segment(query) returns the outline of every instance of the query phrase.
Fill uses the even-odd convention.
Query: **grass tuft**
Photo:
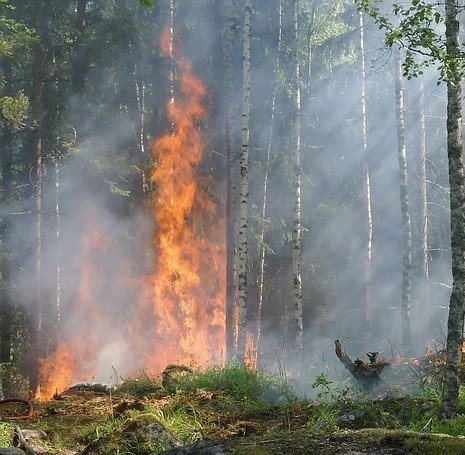
[[[138,398],[150,397],[154,398],[161,397],[165,394],[165,392],[158,379],[152,376],[145,375],[140,377],[128,379],[123,382],[117,389],[115,393],[121,395],[126,395]]]
[[[13,428],[11,424],[4,422],[0,422],[0,447],[6,447],[10,446],[12,442],[12,438]]]
[[[224,367],[219,366],[212,367],[206,370],[184,378],[180,379],[177,386],[178,392],[193,392],[200,389],[209,392],[221,391],[223,395],[227,396],[235,401],[263,406],[271,406],[295,401],[295,397],[292,392],[289,384],[285,378],[273,376],[260,370],[252,370],[242,365],[230,364]]]

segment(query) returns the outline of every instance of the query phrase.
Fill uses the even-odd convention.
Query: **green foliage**
[[[6,447],[11,446],[12,440],[12,436],[13,428],[11,424],[4,422],[0,422],[0,447]]]
[[[216,366],[194,375],[180,379],[178,387],[179,391],[193,391],[200,389],[207,391],[220,391],[225,395],[239,402],[247,402],[253,404],[258,404],[263,406],[289,402],[295,399],[293,395],[289,384],[282,378],[272,376],[260,370],[250,369],[242,365],[231,364],[224,367]]]
[[[13,130],[18,130],[25,125],[25,120],[27,119],[29,106],[29,98],[25,95],[23,91],[19,91],[15,96],[5,96],[0,99],[0,112],[4,125]]]
[[[444,32],[445,19],[439,5],[430,2],[426,0],[413,0],[409,3],[393,3],[390,13],[386,13],[381,10],[382,3],[378,0],[357,0],[360,9],[370,15],[385,33],[385,43],[389,48],[396,44],[406,52],[403,63],[403,75],[409,79],[423,74],[423,69],[437,65],[440,73],[440,80],[451,80],[456,72],[465,73],[465,54],[459,49],[450,48],[446,43],[446,38]]]
[[[132,396],[138,398],[158,396],[162,395],[164,392],[162,387],[160,383],[156,378],[145,375],[140,377],[125,380],[118,388],[116,392],[117,394],[126,395]]]
[[[153,1],[151,0],[140,0],[140,4],[142,5],[149,6],[153,6]]]
[[[18,368],[18,366],[12,363],[4,363],[0,365],[0,380],[3,388],[4,396],[27,396],[29,390],[28,387],[29,386],[28,379],[21,374]]]
[[[161,409],[153,409],[153,414],[157,420],[157,421],[161,423],[181,441],[186,444],[195,442],[199,440],[203,439],[202,424],[198,419],[194,406],[184,406],[176,405]]]
[[[327,378],[325,374],[321,372],[316,378],[314,382],[311,387],[314,389],[320,389],[320,390],[317,394],[318,399],[319,398],[326,398],[330,396],[332,392],[332,388],[333,382]]]
[[[307,423],[307,428],[313,431],[336,431],[339,419],[339,413],[337,405],[334,403],[320,403],[313,408],[309,419]]]

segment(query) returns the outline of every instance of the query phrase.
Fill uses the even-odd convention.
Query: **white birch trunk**
[[[366,348],[370,345],[372,338],[372,323],[373,317],[371,295],[372,271],[372,252],[373,230],[371,196],[371,190],[370,171],[368,155],[367,128],[366,105],[366,74],[365,51],[365,42],[364,13],[360,10],[359,15],[360,39],[360,60],[361,82],[361,125],[363,156],[364,187],[365,223],[365,324],[364,337]]]
[[[412,260],[412,241],[411,222],[409,206],[408,184],[407,155],[405,131],[404,110],[404,90],[402,84],[401,60],[399,51],[396,48],[395,55],[395,83],[396,103],[397,125],[398,147],[399,176],[400,182],[400,197],[403,231],[403,264],[402,287],[401,317],[402,333],[402,346],[407,356],[411,351],[411,323],[410,319],[411,303]]]
[[[248,246],[248,216],[249,194],[249,134],[250,112],[250,34],[251,12],[251,0],[244,0],[243,50],[243,92],[242,115],[242,144],[240,158],[240,213],[238,239],[238,298],[239,326],[237,346],[237,357],[238,361],[243,362],[245,353],[246,339],[248,294],[247,296],[248,278],[247,262]]]
[[[421,188],[422,210],[421,253],[422,251],[422,273],[423,275],[425,288],[424,301],[425,307],[430,314],[430,322],[431,320],[430,295],[429,270],[429,261],[428,256],[429,250],[428,231],[429,227],[428,208],[428,192],[427,183],[428,179],[427,170],[427,155],[426,132],[425,110],[424,93],[424,85],[421,81],[420,90],[419,123],[420,131],[420,145],[421,167]]]
[[[294,209],[292,263],[293,265],[293,282],[295,329],[295,348],[297,353],[301,353],[303,348],[303,322],[302,289],[301,266],[301,238],[302,234],[301,223],[301,127],[300,82],[299,47],[298,28],[299,0],[293,0],[293,26],[292,24],[293,36],[293,105],[294,109],[293,124],[293,140],[294,168]]]
[[[237,280],[237,190],[238,158],[234,133],[234,119],[235,115],[234,104],[234,65],[235,27],[235,10],[233,0],[226,0],[225,4],[226,24],[226,30],[224,44],[226,91],[226,123],[225,128],[227,164],[227,190],[226,213],[226,307],[226,359],[231,359],[237,351],[237,322],[235,318],[236,302],[238,285]]]
[[[62,298],[61,273],[61,205],[60,166],[60,158],[58,155],[54,161],[55,173],[55,225],[56,259],[55,292],[55,307],[56,314],[55,319],[57,324],[61,322],[62,305],[61,296]]]

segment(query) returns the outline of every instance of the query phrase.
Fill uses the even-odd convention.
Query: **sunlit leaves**
[[[22,90],[14,96],[5,96],[0,99],[0,111],[2,123],[13,130],[18,130],[23,126],[28,114],[29,104],[29,99]]]
[[[422,73],[424,68],[433,66],[437,67],[440,73],[440,80],[447,81],[456,70],[465,72],[465,54],[459,49],[450,49],[446,46],[444,17],[437,4],[433,4],[426,0],[411,0],[411,3],[394,3],[388,13],[381,13],[380,2],[376,0],[358,0],[359,8],[371,16],[386,33],[385,44],[390,47],[397,45],[405,50],[405,56],[403,64],[404,76],[408,78],[416,77]]]

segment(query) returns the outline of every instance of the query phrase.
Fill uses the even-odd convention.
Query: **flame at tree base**
[[[179,95],[167,102],[167,116],[172,129],[153,143],[152,154],[156,166],[150,178],[158,189],[156,201],[149,208],[155,223],[156,230],[153,242],[155,257],[155,273],[146,280],[144,295],[139,304],[136,318],[150,313],[153,325],[152,336],[148,345],[145,339],[138,349],[143,355],[142,364],[153,371],[160,371],[170,363],[196,364],[201,366],[223,358],[225,342],[225,310],[224,306],[225,284],[225,256],[224,221],[218,219],[214,203],[202,188],[202,180],[196,169],[201,162],[205,143],[198,124],[206,115],[206,91],[200,80],[195,77],[189,64],[174,47],[172,56],[180,72],[179,81]],[[160,39],[161,50],[166,56],[171,50],[169,30],[165,29]],[[137,320],[130,329],[131,339],[137,340],[136,332],[142,328]]]
[[[156,200],[146,206],[156,226],[151,247],[154,254],[154,271],[149,276],[129,281],[128,286],[137,288],[138,298],[130,309],[127,326],[122,331],[131,353],[131,369],[134,375],[142,369],[159,374],[168,364],[177,363],[202,367],[223,360],[225,352],[225,220],[218,217],[215,204],[203,188],[204,183],[197,169],[202,160],[205,140],[198,123],[206,117],[206,88],[193,73],[190,65],[175,48],[173,52],[173,59],[179,71],[179,94],[175,100],[169,100],[166,107],[168,120],[172,127],[168,133],[154,141],[151,154],[156,165],[151,178],[157,189]],[[95,371],[100,349],[105,345],[105,331],[109,317],[92,295],[93,282],[98,279],[99,271],[92,267],[92,255],[99,251],[100,243],[85,238],[79,266],[82,275],[78,298],[72,307],[71,316],[80,321],[69,332],[72,336],[64,334],[54,353],[42,362],[42,391],[37,398],[47,399],[67,388],[77,381],[89,380]],[[167,28],[160,38],[161,51],[166,55],[172,49]]]

